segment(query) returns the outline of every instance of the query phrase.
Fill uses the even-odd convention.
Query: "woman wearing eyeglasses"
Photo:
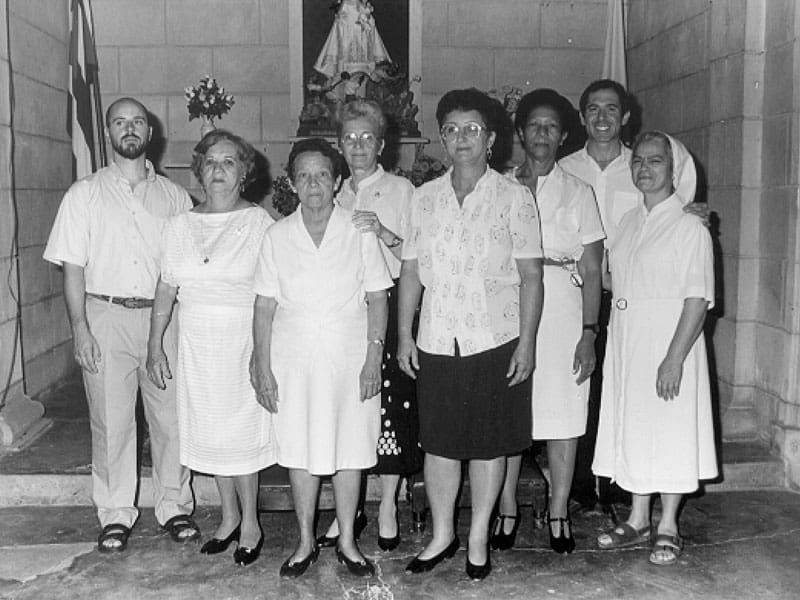
[[[377,161],[385,145],[386,120],[378,104],[372,101],[356,100],[343,106],[339,122],[339,148],[350,170],[350,177],[345,180],[337,198],[338,205],[353,211],[353,223],[363,233],[373,232],[378,238],[391,276],[396,283],[399,276],[403,223],[414,188],[407,179],[386,172]],[[389,289],[388,302],[388,322],[384,350],[381,393],[381,432],[377,445],[378,463],[371,471],[380,475],[381,493],[378,521],[378,546],[386,552],[397,548],[400,540],[396,500],[400,476],[413,473],[421,469],[422,459],[417,440],[418,424],[414,381],[401,371],[394,357],[397,343],[397,294]],[[318,544],[323,547],[335,545],[338,537],[338,523],[334,520],[325,535],[317,539]],[[355,520],[356,538],[367,522],[362,511]]]
[[[502,485],[507,455],[520,452],[529,446],[531,413],[529,378],[535,364],[535,339],[542,303],[542,255],[538,212],[531,192],[487,166],[503,107],[475,88],[448,92],[438,103],[436,115],[440,128],[441,141],[452,166],[445,175],[414,190],[403,247],[399,294],[399,335],[398,360],[402,369],[417,381],[420,423],[420,442],[425,454],[424,465],[425,485],[433,523],[433,538],[405,569],[413,574],[430,570],[457,551],[460,543],[454,528],[454,512],[461,476],[461,461],[468,461],[472,509],[466,563],[466,574],[475,581],[486,577],[491,569],[489,553],[489,520]],[[413,312],[422,294],[419,330],[415,344],[412,334]]]
[[[589,378],[595,367],[595,340],[601,292],[601,265],[604,234],[596,201],[591,187],[561,170],[556,161],[557,153],[567,138],[574,110],[569,101],[552,89],[539,89],[528,93],[521,99],[515,114],[515,126],[526,156],[524,163],[510,172],[508,176],[528,187],[535,196],[540,216],[544,254],[544,280],[545,298],[542,311],[542,321],[537,338],[537,368],[532,378],[532,437],[537,440],[546,440],[551,491],[548,518],[551,548],[557,553],[571,553],[575,546],[568,510],[568,500],[573,476],[578,437],[585,433],[588,406]],[[516,500],[516,490],[522,456],[509,457],[504,486],[492,535],[492,547],[507,550],[513,545],[520,518]]]

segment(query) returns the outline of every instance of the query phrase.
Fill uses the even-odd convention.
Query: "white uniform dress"
[[[533,417],[532,438],[537,439],[567,439],[583,435],[586,427],[589,381],[576,385],[576,375],[572,370],[576,345],[581,338],[583,321],[581,288],[571,282],[571,272],[577,272],[577,264],[566,268],[546,264],[543,274],[544,300],[536,344],[536,368],[532,377],[532,413]],[[605,238],[597,205],[591,187],[563,170],[556,164],[548,175],[538,180],[536,198],[541,224],[542,243],[545,259],[577,262],[582,256],[584,246]],[[516,169],[509,174],[516,180]]]
[[[363,469],[373,467],[377,460],[376,448],[380,429],[380,394],[361,402],[359,376],[365,360],[368,344],[366,293],[388,289],[392,283],[375,234],[362,234],[352,225],[352,212],[335,206],[320,246],[315,245],[302,220],[301,208],[271,227],[265,236],[255,280],[255,292],[262,296],[275,298],[278,304],[272,325],[271,366],[278,385],[279,402],[275,422],[278,462],[288,468],[304,469],[315,475],[331,474],[343,469]]]
[[[717,474],[712,411],[705,340],[702,332],[685,359],[679,397],[667,402],[656,395],[657,368],[665,357],[687,298],[704,298],[713,306],[714,293],[713,260],[710,235],[699,218],[683,213],[683,200],[674,194],[647,213],[644,207],[631,211],[622,221],[617,240],[609,250],[614,297],[605,362],[601,409],[593,470],[597,475],[609,477],[625,489],[637,494],[662,493],[691,493],[697,489],[699,480],[714,478]]]
[[[182,213],[167,223],[163,240],[162,280],[178,289],[178,314],[179,334],[178,361],[173,371],[176,378],[181,463],[197,471],[218,475],[231,476],[253,473],[275,463],[271,415],[256,400],[249,376],[249,362],[253,347],[252,328],[254,294],[252,285],[258,254],[265,231],[273,220],[263,208],[254,206],[243,210],[224,213]]]

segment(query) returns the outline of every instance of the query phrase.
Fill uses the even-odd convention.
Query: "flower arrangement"
[[[225,93],[225,89],[219,86],[215,78],[209,75],[200,78],[199,85],[185,88],[185,95],[190,121],[196,118],[202,118],[212,120],[229,112],[234,103],[233,95]]]
[[[299,200],[291,184],[287,175],[280,175],[274,179],[271,199],[272,205],[278,213],[285,217],[293,213],[299,204]]]
[[[446,165],[439,160],[428,155],[420,154],[416,159],[412,166],[410,171],[404,171],[399,168],[395,170],[395,174],[405,177],[410,180],[413,185],[417,187],[442,175],[447,171]]]
[[[500,101],[509,117],[512,118],[523,95],[522,89],[515,86],[504,85],[500,90],[495,88],[487,91],[488,95]]]

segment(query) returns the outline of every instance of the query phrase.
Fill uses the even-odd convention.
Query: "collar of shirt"
[[[632,151],[626,146],[620,142],[620,152],[613,160],[609,162],[605,169],[602,169],[595,159],[588,153],[588,143],[579,151],[581,160],[592,166],[597,171],[601,173],[608,173],[621,169],[629,170]]]
[[[676,206],[681,207],[682,210],[683,203],[680,197],[674,193],[649,210],[647,208],[645,202],[642,202],[640,210],[641,211],[642,219],[646,222],[657,218],[660,214],[671,210]]]
[[[503,176],[494,171],[487,165],[486,169],[476,183],[473,189],[465,196],[462,204],[459,210],[462,211],[467,208],[468,200],[474,198],[483,199],[482,189],[490,184],[495,174],[500,177]],[[457,196],[452,183],[452,178],[453,168],[452,165],[441,179],[444,185],[449,191],[451,195],[451,199],[457,201]]]
[[[109,166],[112,172],[116,178],[130,185],[130,181],[126,178],[118,164],[112,161],[112,162]],[[147,159],[145,160],[146,176],[146,181],[151,182],[155,181],[156,177],[156,172],[151,162]]]

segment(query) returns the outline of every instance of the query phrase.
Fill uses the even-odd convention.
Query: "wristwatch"
[[[386,244],[388,248],[392,248],[397,246],[401,244],[403,240],[399,236],[395,235],[394,235],[390,243]]]
[[[583,324],[583,331],[591,331],[596,335],[600,334],[599,333],[600,329],[599,324],[596,323],[592,324]]]

